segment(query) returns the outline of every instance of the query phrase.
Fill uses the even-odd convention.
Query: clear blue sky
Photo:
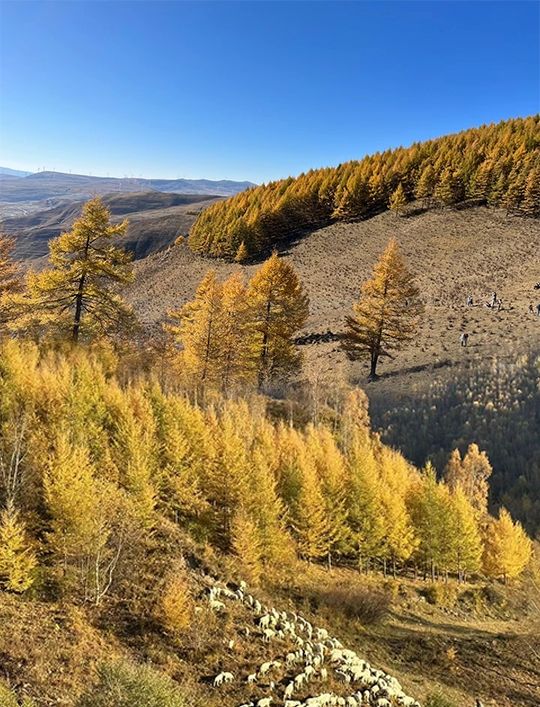
[[[333,165],[371,152],[510,117],[529,115],[540,111],[540,5],[536,2],[374,2],[32,2],[3,0],[0,6],[0,165],[31,170],[42,168],[96,174],[249,179],[257,182],[298,173],[311,167]]]

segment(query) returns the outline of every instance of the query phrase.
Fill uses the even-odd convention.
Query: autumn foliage
[[[389,150],[331,168],[315,169],[301,175],[266,184],[243,192],[225,201],[213,204],[200,215],[190,232],[189,245],[196,252],[232,259],[240,255],[242,259],[264,251],[281,240],[341,220],[366,219],[390,207],[400,214],[408,202],[418,199],[425,206],[452,206],[468,199],[534,217],[540,215],[540,116],[532,116],[524,119],[513,119],[393,150]]]

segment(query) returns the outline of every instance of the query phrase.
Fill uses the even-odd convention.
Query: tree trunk
[[[72,339],[74,343],[78,343],[82,313],[84,286],[86,275],[87,274],[83,273],[79,281],[78,289],[75,301],[76,304],[75,309],[74,321],[72,335]]]
[[[83,271],[81,275],[75,300],[75,311],[73,328],[72,333],[72,339],[74,343],[77,343],[79,338],[82,315],[83,305],[84,288],[86,277],[85,265],[83,267]],[[90,241],[90,234],[88,233],[84,249],[84,262],[88,261],[88,256]]]
[[[268,353],[269,325],[272,301],[269,299],[266,307],[265,328],[263,332],[262,348],[260,361],[260,365],[258,377],[258,386],[260,390],[264,382],[267,363]]]

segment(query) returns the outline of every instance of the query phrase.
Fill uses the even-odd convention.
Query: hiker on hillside
[[[496,292],[493,292],[491,298],[491,307],[494,308],[497,303],[497,296]]]
[[[467,298],[467,305],[469,306],[473,306],[473,298],[470,294]]]
[[[497,311],[500,311],[502,307],[502,299],[498,299],[497,304]]]
[[[460,336],[460,344],[462,347],[466,347],[468,343],[469,334],[464,332]]]
[[[536,306],[536,315],[540,317],[540,304],[539,302]]]
[[[529,303],[528,312],[532,314],[534,313],[534,308],[532,303]]]

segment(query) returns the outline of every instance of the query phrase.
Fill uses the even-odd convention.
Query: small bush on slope
[[[166,675],[158,672],[148,666],[131,664],[127,662],[119,662],[112,664],[103,665],[98,669],[99,682],[89,690],[77,703],[77,707],[187,707],[187,703],[176,684]]]

